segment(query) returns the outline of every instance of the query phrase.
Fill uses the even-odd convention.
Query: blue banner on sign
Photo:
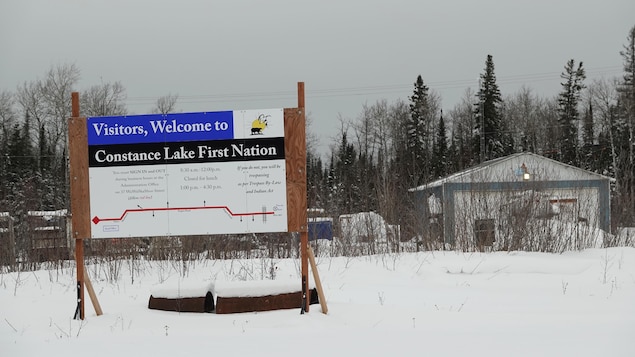
[[[219,112],[179,113],[165,115],[159,114],[101,117],[87,117],[88,135],[88,145],[107,145],[145,143],[192,141],[223,140],[234,139],[234,123],[232,111],[221,111]]]

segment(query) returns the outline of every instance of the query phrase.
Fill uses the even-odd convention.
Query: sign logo
[[[263,134],[265,129],[268,125],[268,119],[271,115],[260,114],[256,119],[252,121],[251,126],[251,135],[261,135]]]

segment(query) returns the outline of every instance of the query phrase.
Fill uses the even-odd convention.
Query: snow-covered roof
[[[308,222],[332,222],[333,220],[333,218],[331,217],[309,217],[308,220]]]
[[[505,179],[495,176],[497,172],[504,172],[508,169],[514,171],[527,164],[528,169],[530,174],[537,176],[533,178],[548,181],[571,180],[605,179],[613,180],[606,176],[589,171],[548,158],[540,155],[528,152],[524,152],[511,155],[490,160],[464,170],[411,189],[408,191],[419,191],[435,187],[441,186],[446,183],[459,182],[473,182],[481,180],[481,182],[504,181],[514,181],[511,179]],[[556,170],[549,172],[544,171],[547,166],[551,168],[557,168]]]
[[[61,210],[47,211],[29,211],[26,213],[30,216],[41,216],[45,217],[54,216],[67,216],[67,212],[66,208]]]
[[[12,220],[16,220],[8,213],[10,212],[0,212],[0,220],[6,221],[10,219]]]
[[[60,230],[60,227],[58,226],[44,226],[40,227],[35,227],[34,230],[37,231],[53,231]]]

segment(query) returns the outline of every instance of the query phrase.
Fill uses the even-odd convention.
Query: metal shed
[[[609,188],[610,178],[556,161],[533,153],[519,153],[489,161],[410,190],[414,193],[421,217],[423,235],[431,236],[437,231],[442,242],[467,249],[489,249],[508,250],[515,249],[548,250],[555,239],[565,248],[580,248],[596,244],[597,229],[610,233],[610,195]]]
[[[29,234],[31,241],[29,253],[29,259],[33,262],[42,262],[49,261],[66,260],[71,257],[71,243],[69,240],[70,235],[67,229],[70,228],[69,217],[66,210],[44,211],[27,211],[27,218]]]

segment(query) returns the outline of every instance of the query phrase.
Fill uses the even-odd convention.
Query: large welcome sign
[[[254,110],[87,118],[88,163],[91,222],[91,237],[96,238],[131,237],[177,235],[199,235],[237,233],[287,232],[287,197],[284,138],[284,109]]]

